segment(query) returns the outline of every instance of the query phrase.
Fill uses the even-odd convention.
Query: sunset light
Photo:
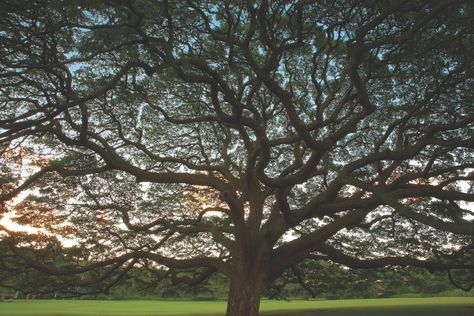
[[[326,313],[336,316],[374,315],[381,316],[443,315],[472,316],[474,300],[474,1],[462,0],[344,0],[170,1],[122,0],[98,1],[36,0],[0,0],[0,315],[120,316],[199,315],[254,316],[275,314],[316,316]]]

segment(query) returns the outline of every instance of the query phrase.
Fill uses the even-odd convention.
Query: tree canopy
[[[196,283],[219,271],[229,277],[230,286],[227,315],[257,315],[261,295],[279,275],[306,259],[328,260],[355,268],[418,266],[433,270],[472,269],[474,180],[474,70],[472,53],[474,46],[474,6],[468,1],[314,1],[310,0],[252,1],[159,1],[119,0],[113,1],[5,0],[0,18],[0,132],[1,158],[0,215],[14,212],[16,221],[40,229],[36,234],[15,232],[1,225],[0,241],[9,254],[0,258],[4,267],[14,260],[51,275],[78,275],[88,271],[102,280],[138,265],[153,269],[167,268],[176,282]],[[58,238],[74,240],[74,247],[66,252]],[[473,280],[459,285],[469,290]]]

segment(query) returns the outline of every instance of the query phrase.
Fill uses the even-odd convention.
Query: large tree
[[[474,224],[469,204],[473,202],[474,158],[474,64],[474,8],[469,1],[386,0],[382,1],[313,1],[309,0],[253,1],[171,1],[119,0],[113,1],[3,0],[0,21],[0,135],[2,167],[1,213],[15,212],[16,221],[40,228],[39,234],[22,234],[2,227],[2,243],[19,262],[53,275],[81,273],[94,269],[101,279],[139,264],[158,269],[167,268],[175,281],[198,282],[219,271],[230,278],[227,316],[257,315],[262,294],[281,273],[307,259],[328,260],[356,268],[415,265],[437,271],[472,267]],[[57,237],[72,239],[79,250],[62,253]]]

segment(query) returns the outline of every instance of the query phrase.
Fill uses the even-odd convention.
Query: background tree
[[[34,239],[27,240],[3,227],[2,242],[25,263],[50,274],[77,274],[92,270],[105,279],[110,268],[140,264],[158,268],[167,267],[181,282],[198,283],[218,271],[230,277],[227,315],[258,315],[260,297],[268,286],[287,269],[312,256],[357,268],[413,265],[435,270],[472,267],[473,214],[466,203],[474,202],[473,111],[473,6],[467,1],[193,1],[4,1],[0,23],[0,139],[6,176],[2,177],[2,213],[15,210],[17,221],[41,228],[45,234],[75,239],[77,247],[87,250],[87,259],[60,264],[34,254],[49,246]],[[20,201],[11,200],[22,192],[28,195]]]

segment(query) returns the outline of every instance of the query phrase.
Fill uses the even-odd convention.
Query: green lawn
[[[341,316],[474,316],[474,297],[437,298],[406,298],[358,300],[308,301],[295,300],[290,302],[282,301],[262,301],[262,309],[263,315]],[[223,315],[225,308],[225,302],[155,301],[98,301],[76,300],[32,300],[28,301],[0,302],[0,316],[9,316],[118,316],[127,315],[142,316],[177,315]]]

